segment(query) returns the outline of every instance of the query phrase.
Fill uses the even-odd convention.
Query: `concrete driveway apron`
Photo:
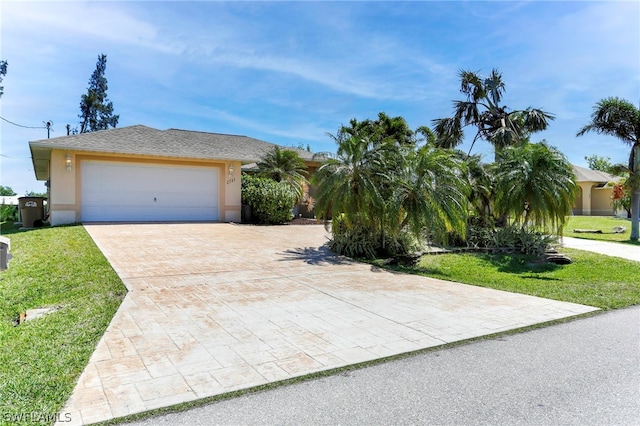
[[[348,365],[589,312],[596,308],[427,278],[384,271],[334,255],[323,247],[328,235],[322,226],[281,226],[269,227],[226,224],[94,224],[84,226],[130,290],[98,345],[62,412],[71,414],[71,424],[92,423]]]

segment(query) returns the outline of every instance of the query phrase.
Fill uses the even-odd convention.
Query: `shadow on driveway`
[[[303,261],[308,264],[317,266],[328,265],[347,265],[356,263],[348,258],[336,254],[330,251],[326,245],[318,247],[310,247],[290,249],[286,250],[282,253],[284,257],[279,261]]]

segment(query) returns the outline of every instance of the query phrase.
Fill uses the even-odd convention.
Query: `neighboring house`
[[[15,196],[0,196],[0,205],[18,205],[19,203],[18,199],[24,195],[17,195]]]
[[[614,212],[612,204],[613,187],[607,184],[617,180],[615,176],[606,173],[573,165],[573,168],[580,190],[574,202],[573,211],[573,215],[596,216],[613,216]]]
[[[29,142],[36,178],[49,184],[49,221],[53,225],[81,222],[123,222],[202,221],[239,222],[241,217],[241,166],[259,161],[275,144],[243,136],[211,133],[173,129],[159,130],[140,125]],[[296,150],[309,166],[318,166],[311,152]]]

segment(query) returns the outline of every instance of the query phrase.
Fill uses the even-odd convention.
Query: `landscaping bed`
[[[324,221],[316,219],[310,218],[296,218],[292,220],[287,224],[296,225],[323,225]]]

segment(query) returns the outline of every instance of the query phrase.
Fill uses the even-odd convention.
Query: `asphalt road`
[[[527,332],[421,354],[365,368],[214,403],[185,411],[151,418],[131,424],[142,425],[403,425],[413,424],[426,425],[640,425],[640,305]]]

